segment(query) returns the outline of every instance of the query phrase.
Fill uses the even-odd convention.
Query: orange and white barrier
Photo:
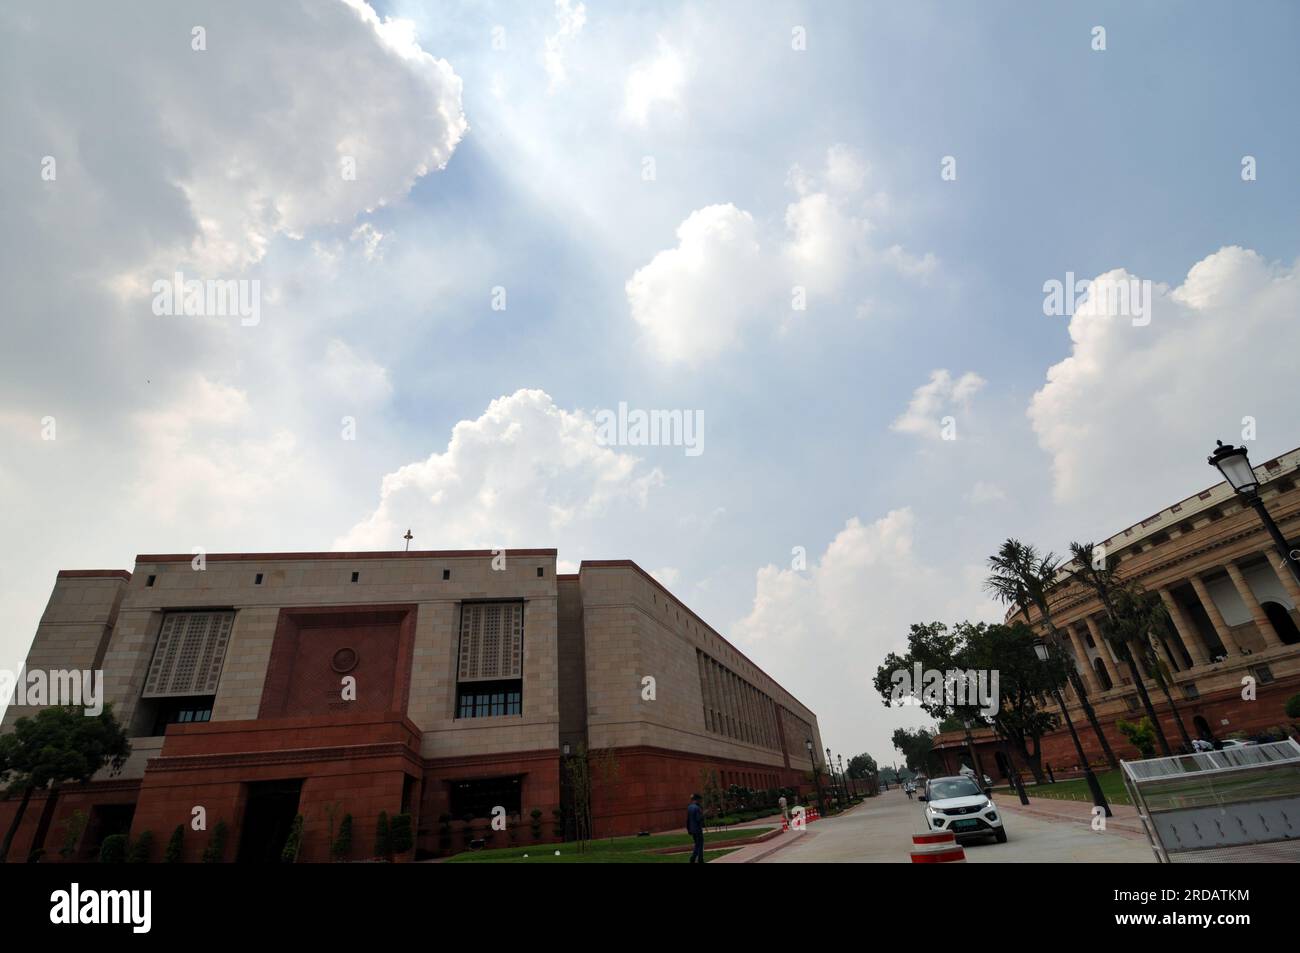
[[[913,847],[910,854],[912,863],[943,863],[966,862],[964,848],[957,842],[954,834],[949,831],[927,831],[913,835]]]

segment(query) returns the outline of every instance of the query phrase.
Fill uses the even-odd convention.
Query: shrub
[[[411,850],[414,845],[414,839],[410,814],[403,813],[393,816],[390,822],[390,835],[393,854],[401,855]]]
[[[535,808],[530,811],[531,822],[530,827],[532,836],[535,841],[540,841],[542,834],[542,825],[541,820],[544,813],[539,809]]]
[[[1285,712],[1289,718],[1300,719],[1300,692],[1288,698],[1285,704]]]
[[[169,863],[181,863],[183,856],[184,825],[178,824],[174,830],[170,838],[164,854],[164,862]]]
[[[88,818],[85,812],[77,808],[66,822],[66,831],[63,845],[58,852],[64,859],[69,859],[75,854],[77,845],[87,825]]]
[[[1155,731],[1149,717],[1144,717],[1137,725],[1120,719],[1115,726],[1125,738],[1139,750],[1145,760],[1155,757]]]
[[[388,815],[386,811],[381,811],[378,818],[376,831],[375,850],[376,857],[387,858],[392,854],[390,827]]]
[[[116,834],[105,838],[101,845],[99,861],[106,864],[111,863],[124,863],[127,858],[128,841],[126,835]]]
[[[220,863],[224,861],[224,851],[227,834],[227,826],[223,820],[219,820],[214,827],[207,846],[202,854],[202,863]]]
[[[285,863],[296,863],[301,847],[304,819],[302,814],[296,814],[284,847],[281,854],[281,861]]]
[[[333,855],[336,860],[346,860],[351,853],[353,816],[349,813],[344,815],[340,825],[338,835],[333,845]]]
[[[128,859],[129,863],[138,864],[149,863],[153,845],[153,833],[149,830],[145,830],[140,835],[135,844],[131,846]]]

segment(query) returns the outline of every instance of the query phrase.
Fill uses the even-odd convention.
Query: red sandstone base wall
[[[593,806],[594,835],[598,837],[684,829],[686,809],[693,793],[700,792],[707,772],[716,771],[720,787],[735,783],[754,788],[789,787],[807,790],[809,785],[803,772],[762,764],[716,759],[684,752],[647,747],[631,747],[611,750],[617,769],[616,777],[610,782],[594,781]]]

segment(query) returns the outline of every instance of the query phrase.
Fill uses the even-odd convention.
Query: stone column
[[[1159,593],[1168,611],[1179,637],[1191,659],[1193,668],[1206,665],[1209,657],[1200,635],[1190,623],[1183,612],[1182,608],[1169,590],[1161,587]]]
[[[1124,687],[1116,664],[1112,657],[1107,643],[1099,627],[1092,616],[1085,616],[1085,622],[1097,647],[1099,656],[1111,679],[1113,689],[1120,689]]]
[[[1085,642],[1073,623],[1067,627],[1078,664],[1078,668],[1089,693],[1095,695],[1102,693],[1102,687],[1092,666],[1087,652]]]
[[[1247,608],[1257,628],[1264,639],[1266,648],[1279,648],[1284,644],[1272,623],[1267,616],[1240,569],[1234,561],[1228,561],[1225,568]]]
[[[1300,609],[1300,585],[1296,581],[1289,570],[1279,564],[1280,558],[1276,550],[1270,549],[1261,553],[1279,579],[1284,589],[1296,607]]]
[[[1204,583],[1199,575],[1193,574],[1189,580],[1209,617],[1218,636],[1229,656],[1241,655],[1241,651]]]

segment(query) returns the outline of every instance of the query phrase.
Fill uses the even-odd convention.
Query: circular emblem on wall
[[[352,648],[344,647],[336,651],[333,656],[331,663],[332,669],[338,673],[346,673],[354,669],[358,662],[358,653]]]

